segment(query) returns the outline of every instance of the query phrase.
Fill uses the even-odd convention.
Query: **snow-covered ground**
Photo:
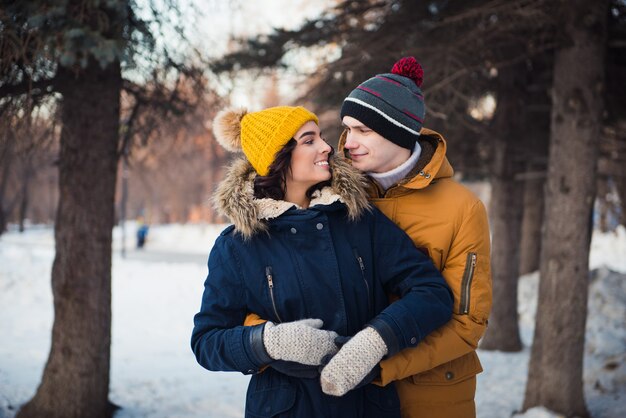
[[[116,418],[147,417],[239,417],[243,415],[243,406],[248,378],[235,373],[214,373],[203,370],[195,361],[188,344],[192,323],[192,318],[198,308],[206,271],[205,262],[210,248],[222,226],[188,226],[172,225],[151,227],[147,247],[141,252],[133,248],[134,224],[128,224],[126,238],[127,256],[121,257],[121,231],[116,229],[113,268],[113,306],[111,400],[122,407]],[[13,417],[18,407],[35,393],[48,354],[53,316],[50,273],[54,252],[52,230],[48,228],[33,228],[24,233],[10,232],[0,237],[0,418]],[[622,227],[616,233],[594,234],[590,261],[593,271],[590,286],[585,365],[585,395],[593,418],[622,418],[626,412],[626,233]],[[477,405],[479,418],[510,418],[522,406],[536,306],[538,273],[521,277],[519,288],[520,327],[525,347],[521,353],[479,352],[485,370],[478,378]],[[528,418],[555,418],[559,416],[537,407],[521,416]]]

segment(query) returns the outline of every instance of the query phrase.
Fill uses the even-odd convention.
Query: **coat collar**
[[[400,185],[409,189],[421,189],[426,187],[436,179],[453,177],[454,171],[446,156],[447,146],[446,141],[440,133],[426,128],[421,129],[419,140],[422,149],[422,153],[414,169],[410,171]],[[345,151],[344,147],[348,131],[344,131],[339,138],[338,149],[340,153],[344,154],[349,162],[349,156]]]
[[[414,170],[408,174],[404,181],[400,183],[403,187],[411,189],[423,189],[437,179],[453,177],[454,171],[446,156],[447,146],[446,142],[442,135],[427,128],[423,128],[420,133],[420,143],[423,149],[429,148],[429,152],[425,152],[416,165]]]
[[[218,212],[229,219],[234,225],[236,230],[242,234],[247,240],[257,233],[267,230],[267,221],[279,217],[287,211],[297,206],[293,203],[266,198],[259,199],[254,197],[253,188],[254,179],[257,175],[253,168],[247,160],[240,158],[230,166],[223,181],[219,185],[213,197],[213,202]],[[333,155],[330,160],[331,169],[333,174],[331,186],[315,192],[311,200],[310,208],[317,206],[328,206],[340,201],[346,206],[350,220],[357,220],[369,206],[365,189],[367,183],[363,175],[351,167],[349,163]]]

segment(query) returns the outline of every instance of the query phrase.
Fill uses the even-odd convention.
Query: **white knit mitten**
[[[266,323],[263,333],[263,342],[268,355],[275,360],[282,360],[300,363],[307,365],[320,365],[322,360],[325,356],[334,354],[339,350],[334,341],[338,334],[333,331],[329,331],[320,329],[323,325],[323,321],[319,319],[305,319],[297,321],[284,323],[276,325],[271,322]]]
[[[321,384],[323,392],[330,395],[338,396],[342,396],[357,386],[365,377],[379,362],[388,351],[386,344],[378,332],[374,329],[370,327],[366,327],[347,342],[322,370],[321,375]]]

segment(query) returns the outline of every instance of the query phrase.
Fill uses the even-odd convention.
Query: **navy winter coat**
[[[309,209],[300,209],[289,203],[252,198],[249,181],[254,177],[247,164],[239,161],[231,170],[221,188],[222,210],[231,215],[236,225],[227,228],[217,239],[209,257],[207,277],[200,311],[195,317],[191,343],[198,362],[207,369],[217,371],[236,371],[253,375],[247,392],[246,417],[399,417],[399,402],[393,385],[382,387],[368,385],[354,390],[342,397],[327,396],[322,392],[319,379],[289,377],[270,367],[261,372],[263,356],[258,352],[262,326],[242,327],[247,314],[253,312],[276,323],[312,318],[322,318],[325,328],[344,336],[352,336],[368,325],[376,329],[387,344],[390,356],[405,348],[415,346],[429,333],[449,320],[452,312],[451,293],[440,273],[428,258],[416,249],[406,234],[375,208],[367,206],[365,195],[361,198],[359,176],[341,163],[333,163],[334,178],[341,178],[311,201]],[[388,294],[397,294],[402,298],[389,306]]]

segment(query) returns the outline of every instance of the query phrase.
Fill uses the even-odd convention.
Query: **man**
[[[385,385],[395,381],[404,418],[470,418],[476,416],[474,400],[477,374],[482,371],[476,352],[478,342],[485,332],[492,301],[490,269],[490,237],[485,207],[478,198],[452,178],[453,170],[446,157],[446,142],[440,134],[422,127],[425,109],[421,86],[423,70],[412,56],[396,62],[391,73],[377,75],[356,87],[343,102],[341,116],[345,129],[339,144],[354,167],[368,174],[371,201],[410,236],[416,246],[428,254],[440,270],[454,293],[453,319],[446,325],[429,335],[415,348],[407,349],[380,363],[380,376],[374,383]]]

